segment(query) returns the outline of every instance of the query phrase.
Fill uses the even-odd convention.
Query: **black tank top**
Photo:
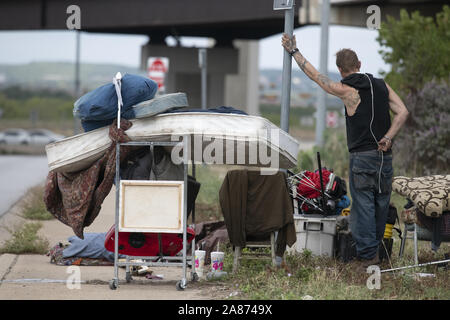
[[[384,80],[375,78],[370,74],[354,73],[341,80],[342,83],[350,86],[358,90],[361,100],[353,116],[349,116],[345,108],[347,139],[347,143],[349,152],[365,151],[377,149],[378,147],[370,130],[370,125],[372,117],[372,102],[370,81],[367,76],[369,76],[373,86],[374,102],[374,116],[372,124],[372,130],[378,142],[387,132],[391,125],[389,99],[389,93]]]

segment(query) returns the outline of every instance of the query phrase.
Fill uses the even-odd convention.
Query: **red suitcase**
[[[153,233],[131,232],[119,232],[118,253],[131,256],[174,256],[183,249],[183,234],[169,233]],[[114,224],[106,235],[105,242],[105,249],[114,253],[115,226]],[[187,227],[187,239],[189,244],[195,236],[195,231],[191,228]],[[160,255],[160,248],[162,252]]]

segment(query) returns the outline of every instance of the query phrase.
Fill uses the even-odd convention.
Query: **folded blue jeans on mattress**
[[[114,84],[110,82],[91,91],[79,98],[74,104],[73,114],[76,117],[86,121],[93,120],[99,121],[113,119],[117,116],[118,99]],[[153,99],[157,91],[157,83],[150,79],[139,75],[125,74],[121,81],[121,91],[123,103],[121,114],[125,113],[135,105],[143,101]]]

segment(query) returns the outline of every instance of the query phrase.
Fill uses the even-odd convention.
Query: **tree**
[[[450,6],[444,5],[442,11],[437,14],[435,18],[421,16],[420,12],[416,11],[410,15],[403,8],[400,12],[400,19],[397,20],[392,17],[388,16],[387,21],[381,26],[377,40],[384,49],[379,51],[385,62],[390,64],[392,68],[390,72],[385,73],[385,79],[396,90],[405,95],[418,90],[426,83],[434,78],[439,80],[443,79],[447,80],[450,73]]]
[[[437,14],[435,18],[421,16],[419,12],[415,12],[410,15],[405,10],[401,10],[399,21],[389,16],[387,22],[382,24],[377,40],[384,49],[380,51],[385,61],[391,65],[391,71],[385,74],[385,79],[403,98],[410,113],[410,117],[396,139],[393,147],[398,150],[395,160],[397,174],[412,174],[416,175],[448,173],[450,166],[450,24],[450,6],[444,6],[442,11]]]
[[[410,112],[410,116],[406,125],[402,132],[401,139],[399,145],[403,148],[401,157],[404,169],[411,171],[418,175],[440,174],[449,173],[450,167],[450,88],[449,82],[432,80],[424,85],[418,92],[410,94],[405,100]]]

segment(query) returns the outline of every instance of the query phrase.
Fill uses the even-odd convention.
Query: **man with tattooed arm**
[[[345,112],[348,149],[350,153],[349,174],[349,181],[352,204],[350,218],[350,226],[357,251],[357,266],[365,271],[368,266],[378,264],[379,260],[378,249],[383,237],[389,208],[393,172],[392,163],[392,141],[406,120],[409,114],[406,107],[400,98],[384,80],[375,78],[370,74],[360,73],[361,63],[353,49],[342,49],[336,53],[336,64],[342,77],[341,82],[335,82],[316,70],[301,53],[297,47],[295,34],[291,39],[287,34],[283,34],[282,45],[289,54],[293,57],[300,68],[308,77],[328,93],[341,99],[345,107]],[[390,110],[394,114],[391,122]]]

